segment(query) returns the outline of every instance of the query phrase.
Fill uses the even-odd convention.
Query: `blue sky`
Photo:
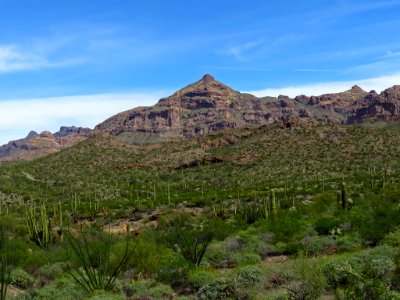
[[[400,1],[326,1],[322,0],[294,1],[247,1],[205,0],[201,1],[153,0],[141,1],[101,0],[91,1],[59,0],[0,0],[0,144],[26,135],[29,130],[55,130],[61,125],[93,126],[112,114],[140,105],[149,105],[179,88],[199,79],[205,73],[211,73],[219,80],[241,91],[251,91],[258,95],[283,93],[294,95],[300,91],[310,94],[316,94],[350,88],[352,84],[359,83],[367,89],[373,88],[379,90],[400,82],[400,17]]]

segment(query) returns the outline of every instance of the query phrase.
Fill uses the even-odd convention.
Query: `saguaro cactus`
[[[340,196],[341,203],[342,209],[346,209],[348,210],[352,207],[353,203],[353,202],[348,196],[348,194],[345,182],[342,182]]]
[[[271,198],[272,212],[274,216],[277,214],[278,206],[277,208],[276,198],[275,194],[274,189],[271,189]]]

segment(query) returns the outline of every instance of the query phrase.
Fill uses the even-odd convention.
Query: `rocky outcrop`
[[[53,134],[48,131],[44,131],[39,134],[32,130],[25,138],[18,140],[9,142],[9,143],[0,147],[0,161],[5,161],[26,160],[36,158],[46,154],[52,153],[58,151],[63,148],[71,146],[87,138],[91,132],[91,130],[87,128],[77,127],[68,127],[62,126],[59,131]]]
[[[348,123],[359,123],[367,121],[373,122],[374,121],[396,121],[400,119],[400,85],[396,85],[391,88],[385,90],[379,96],[375,91],[371,91],[363,100],[365,105],[360,107],[356,108],[353,115],[348,119]]]
[[[55,133],[54,132],[54,136],[59,137],[63,137],[68,136],[72,134],[80,135],[82,136],[86,136],[90,134],[91,130],[90,128],[77,127],[73,126],[70,127],[66,126],[61,126],[59,131]]]

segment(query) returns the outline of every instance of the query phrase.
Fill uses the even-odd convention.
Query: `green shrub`
[[[216,277],[212,272],[204,270],[198,270],[196,269],[191,272],[190,273],[188,279],[190,285],[196,290],[197,290],[206,285],[210,284],[214,281]]]
[[[232,260],[235,265],[249,265],[259,263],[261,260],[261,258],[259,254],[248,252],[239,252],[234,254],[233,253]]]
[[[238,283],[243,286],[248,287],[254,286],[254,285],[262,280],[263,276],[263,274],[262,270],[258,267],[254,265],[249,265],[247,266],[241,267],[235,271],[236,278]]]
[[[112,293],[112,292],[101,291],[97,291],[89,297],[85,299],[90,300],[125,300],[126,298],[124,295]]]
[[[389,233],[383,238],[382,243],[384,245],[386,245],[394,247],[400,247],[400,228],[398,228],[394,231]]]
[[[10,276],[10,281],[15,285],[23,289],[26,289],[33,286],[35,280],[34,279],[31,275],[21,268],[16,268],[11,271]]]
[[[274,233],[276,241],[288,242],[296,240],[299,240],[303,238],[307,235],[307,228],[304,223],[300,214],[296,211],[291,211],[277,217],[270,225],[270,230]]]
[[[198,299],[217,300],[222,299],[226,299],[231,296],[234,292],[234,285],[232,281],[225,277],[218,277],[218,278],[209,284],[203,286],[197,291],[197,295]]]
[[[238,242],[244,246],[241,248],[257,253],[262,257],[266,257],[268,255],[272,253],[276,250],[272,244],[270,244],[274,238],[273,234],[268,232],[261,234],[254,228],[250,228],[245,231],[239,232],[239,238]]]
[[[135,271],[135,275],[137,276],[145,274],[146,275],[157,273],[160,267],[161,256],[165,250],[153,237],[145,233],[136,238],[131,242],[131,246],[132,252],[130,258],[128,262],[127,267],[131,268]],[[120,242],[113,248],[119,251],[113,251],[114,253],[118,252],[121,253],[125,248],[124,242]],[[119,256],[113,254],[117,257]]]
[[[130,294],[135,297],[144,297],[148,296],[148,291],[150,288],[152,284],[152,282],[148,280],[136,280],[131,283],[131,287]]]
[[[131,288],[132,288],[131,293],[133,297],[143,298],[147,297],[151,297],[155,299],[170,299],[172,296],[174,292],[172,288],[168,285],[164,284],[156,284],[155,282],[148,280],[138,280],[133,282],[132,281]]]
[[[223,243],[224,247],[227,251],[232,251],[232,252],[244,250],[242,249],[245,247],[242,243],[241,238],[238,236],[234,236],[232,237],[226,238]]]
[[[268,291],[262,298],[259,299],[266,300],[293,300],[289,298],[289,295],[288,295],[286,290],[270,290],[272,291]]]
[[[320,254],[330,249],[335,249],[336,245],[335,241],[332,237],[328,236],[326,237],[308,237],[302,240],[301,243],[303,246],[307,255],[312,255]]]
[[[390,281],[394,278],[396,266],[395,259],[397,251],[393,248],[387,247],[379,247],[372,250],[359,253],[352,256],[346,259],[340,259],[334,260],[326,264],[324,268],[324,272],[329,284],[335,289],[336,293],[343,293],[344,297],[351,299],[355,298],[359,299],[390,299],[386,297],[390,292]]]
[[[160,266],[159,270],[156,275],[157,280],[175,287],[183,285],[187,283],[188,274],[192,266],[190,263],[181,256],[175,252],[171,251],[165,254],[160,261]]]
[[[35,299],[41,300],[54,299],[70,300],[81,299],[85,293],[85,291],[71,279],[67,278],[61,278],[56,280],[52,283],[41,288],[36,291]]]
[[[326,235],[330,234],[331,230],[334,228],[338,227],[339,223],[339,222],[336,218],[332,217],[328,216],[330,217],[323,217],[318,219],[315,223],[314,227],[318,234],[322,235]]]
[[[163,284],[157,284],[149,289],[149,295],[155,299],[171,299],[174,292],[174,291],[169,285]]]
[[[379,198],[373,198],[368,207],[363,207],[356,211],[352,212],[354,228],[359,232],[360,236],[363,240],[364,244],[374,246],[381,242],[382,239],[389,233],[394,231],[400,224],[399,212],[398,209],[397,204],[394,204],[387,200]]]
[[[57,277],[63,273],[67,270],[67,264],[63,262],[56,262],[58,263],[43,265],[45,266],[40,267],[38,271],[40,275],[44,276],[46,278],[53,280]]]
[[[205,256],[205,264],[209,264],[211,266],[215,268],[226,268],[231,267],[233,266],[233,262],[232,257],[233,253],[224,248],[221,244],[216,244],[211,246],[210,246]]]
[[[279,242],[275,244],[275,248],[277,253],[279,254],[283,254],[286,253],[287,245],[287,244],[283,242]]]
[[[322,266],[318,260],[316,258],[312,259],[302,259],[295,261],[293,266],[288,272],[287,277],[291,277],[292,279],[287,285],[286,287],[288,291],[289,299],[318,299],[324,292],[327,284],[323,272]]]
[[[211,220],[210,221],[208,225],[208,226],[213,229],[214,238],[217,240],[223,240],[228,237],[231,233],[233,233],[235,228],[234,228],[232,224],[225,221],[219,218],[215,218]]]
[[[350,235],[346,235],[338,237],[337,237],[336,241],[336,245],[337,245],[339,251],[343,251],[344,252],[349,251],[353,251],[361,248],[361,240],[358,236]]]

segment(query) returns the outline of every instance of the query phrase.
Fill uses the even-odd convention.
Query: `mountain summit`
[[[180,107],[186,109],[217,108],[215,109],[223,108],[235,101],[241,94],[220,82],[216,81],[212,75],[205,74],[202,79],[178,91],[171,96],[160,100],[156,106]]]

